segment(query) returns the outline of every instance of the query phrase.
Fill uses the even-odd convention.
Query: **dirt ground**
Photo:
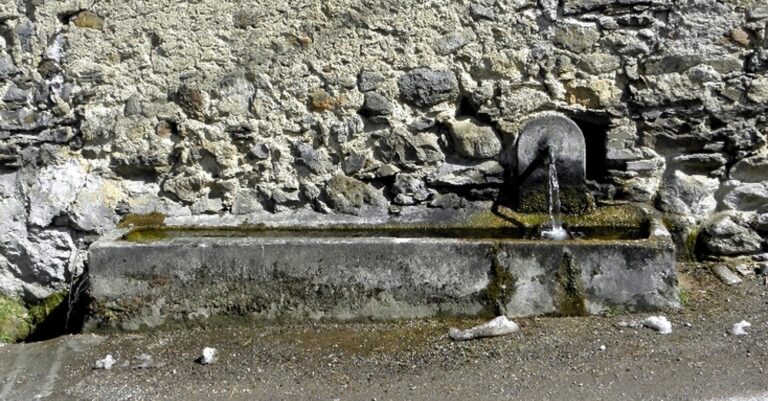
[[[768,289],[762,277],[754,277],[735,287],[726,287],[700,265],[681,266],[680,279],[684,309],[666,314],[673,325],[673,333],[664,336],[649,329],[618,327],[617,322],[641,320],[649,314],[570,318],[536,318],[516,319],[522,330],[508,336],[467,342],[453,342],[446,337],[449,327],[468,327],[481,322],[470,320],[438,320],[385,323],[309,324],[283,326],[234,323],[223,326],[136,334],[84,335],[68,336],[44,342],[0,346],[0,400],[390,400],[768,400]],[[204,346],[218,349],[218,359],[212,366],[194,363]],[[732,323],[747,319],[752,325],[747,336],[727,335]],[[93,370],[93,363],[110,353],[118,361],[111,370]],[[152,367],[138,368],[140,354],[151,355]]]

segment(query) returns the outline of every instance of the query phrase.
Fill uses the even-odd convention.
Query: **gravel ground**
[[[383,323],[310,324],[281,326],[240,323],[150,333],[70,336],[40,343],[0,346],[0,400],[48,399],[53,400],[204,400],[460,400],[473,399],[580,400],[768,400],[768,311],[766,305],[768,289],[761,278],[753,278],[736,287],[726,287],[700,266],[685,265],[680,276],[686,308],[666,315],[673,324],[673,333],[664,336],[646,328],[618,328],[617,322],[641,320],[648,314],[573,318],[529,318],[516,320],[522,330],[504,337],[457,343],[446,338],[449,327],[468,327],[482,322],[474,320],[438,320]],[[218,361],[208,366],[194,362],[205,346],[218,349]],[[742,320],[753,323],[748,336],[727,335],[730,325]],[[118,361],[111,370],[93,370],[93,363],[110,353]],[[152,356],[152,368],[136,368],[140,354]]]

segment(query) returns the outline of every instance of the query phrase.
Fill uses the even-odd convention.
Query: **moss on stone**
[[[584,316],[589,315],[587,311],[583,286],[581,282],[580,273],[579,269],[574,265],[572,257],[569,253],[565,253],[558,269],[557,276],[557,281],[560,286],[558,296],[558,308],[560,316]]]
[[[349,225],[345,224],[314,227],[299,226],[269,227],[263,224],[251,225],[203,227],[204,226],[164,226],[164,216],[160,214],[140,215],[128,215],[120,225],[122,227],[135,227],[120,239],[130,242],[147,243],[164,240],[188,234],[241,237],[267,235],[281,231],[289,231],[313,233],[346,234],[356,233],[364,236],[368,232],[388,233],[392,235],[406,235],[410,234],[477,238],[480,232],[495,238],[525,238],[530,235],[538,228],[549,222],[550,218],[548,214],[540,213],[520,213],[504,207],[494,211],[489,210],[478,212],[460,221],[411,223],[397,223],[369,225]],[[611,230],[615,228],[641,231],[648,222],[643,210],[630,205],[599,208],[589,214],[577,215],[562,215],[566,227],[578,229],[593,229],[594,238],[617,239],[610,236]],[[601,234],[600,228],[606,228],[609,234]]]
[[[522,200],[521,198],[518,208],[521,211],[525,213],[539,213],[544,212],[549,210],[548,201],[548,197],[545,192],[541,191],[528,193]]]
[[[572,226],[591,227],[632,227],[634,228],[641,227],[647,222],[647,218],[644,212],[639,208],[632,206],[609,206],[595,209],[592,213],[577,215],[564,215],[563,219],[565,223]]]
[[[45,321],[48,316],[60,305],[67,300],[67,292],[59,292],[51,295],[39,303],[32,305],[29,309],[29,322],[33,327],[38,325]]]
[[[689,259],[694,260],[696,257],[696,246],[697,248],[699,230],[693,228],[686,237],[685,246],[685,251]]]
[[[26,337],[31,331],[31,326],[29,322],[29,312],[21,300],[0,296],[0,343],[8,343],[20,341]]]
[[[560,195],[561,208],[564,213],[577,215],[580,214],[588,213],[593,209],[591,205],[585,190],[577,188],[561,188]],[[549,197],[547,191],[533,191],[526,193],[520,202],[518,207],[520,211],[527,213],[548,213],[549,209]]]
[[[501,246],[497,244],[494,248],[495,255],[492,259],[491,280],[485,291],[486,298],[494,305],[497,314],[506,314],[506,306],[510,301],[516,289],[517,283],[517,278],[506,269],[499,256],[504,252]]]
[[[4,342],[9,343],[21,341],[25,339],[47,320],[62,303],[67,301],[68,297],[68,292],[59,292],[53,294],[41,301],[31,305],[26,305],[23,301],[16,299],[3,296],[0,295],[0,343]]]
[[[159,241],[167,238],[168,234],[165,230],[157,228],[148,228],[144,229],[133,230],[123,236],[123,240],[140,243]]]
[[[138,227],[155,226],[164,226],[166,217],[163,213],[156,212],[145,214],[129,214],[124,217],[117,226],[120,228]]]
[[[640,208],[629,205],[623,206],[610,206],[598,208],[588,213],[578,215],[562,214],[563,222],[572,227],[622,227],[639,228],[648,221],[645,214]],[[501,207],[496,214],[490,211],[475,214],[468,220],[468,225],[477,226],[481,228],[490,228],[522,226],[530,228],[537,227],[549,222],[550,218],[547,213],[522,213]]]

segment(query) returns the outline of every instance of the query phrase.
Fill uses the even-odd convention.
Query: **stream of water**
[[[548,167],[549,189],[549,212],[551,227],[549,230],[542,230],[542,238],[552,240],[564,240],[569,238],[567,231],[562,226],[561,209],[561,205],[559,193],[559,187],[556,164],[556,149],[554,145],[548,146],[548,156],[547,161]]]

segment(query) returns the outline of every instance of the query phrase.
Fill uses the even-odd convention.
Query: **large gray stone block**
[[[475,231],[470,235],[434,227],[397,234],[391,227],[349,226],[336,232],[301,229],[217,229],[144,230],[130,235],[143,242],[121,240],[124,230],[113,232],[96,242],[89,251],[89,276],[95,312],[93,322],[108,326],[135,329],[218,315],[244,315],[262,319],[329,319],[333,320],[415,318],[434,316],[486,316],[501,312],[511,316],[600,313],[617,307],[632,310],[654,310],[678,307],[673,244],[668,236],[650,236],[640,239],[551,241],[512,239],[514,232],[502,236],[493,231]]]

